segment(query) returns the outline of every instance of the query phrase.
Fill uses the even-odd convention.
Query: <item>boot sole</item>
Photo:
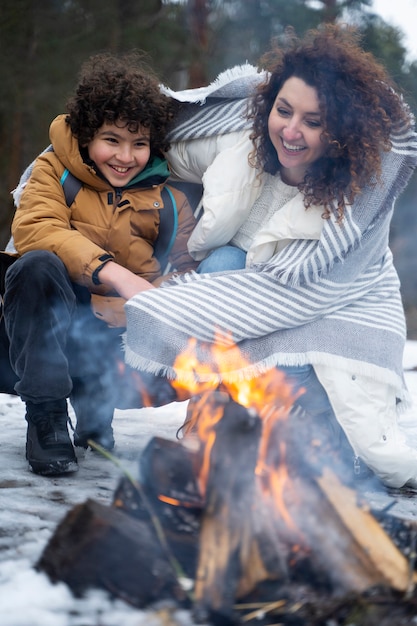
[[[55,461],[47,463],[43,462],[30,461],[29,464],[32,470],[35,474],[47,476],[56,475],[60,475],[68,473],[73,473],[78,471],[78,465],[77,461]]]

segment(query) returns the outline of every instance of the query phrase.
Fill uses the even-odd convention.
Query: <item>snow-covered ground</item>
[[[52,585],[45,574],[36,572],[34,566],[55,529],[57,524],[74,505],[90,498],[109,505],[122,471],[108,460],[95,452],[76,449],[80,468],[75,474],[51,478],[36,475],[29,471],[25,456],[26,423],[24,419],[24,405],[18,397],[0,394],[0,626],[161,626],[165,624],[187,626],[193,622],[186,611],[173,612],[171,607],[168,622],[164,609],[144,611],[134,609],[120,601],[113,602],[101,591],[90,592],[84,599],[75,599],[65,584]],[[137,465],[141,451],[152,436],[157,435],[174,439],[178,427],[185,419],[186,403],[177,403],[157,409],[144,409],[133,411],[117,411],[114,420],[116,447],[114,452],[124,468],[128,469],[134,476],[138,476]]]
[[[35,571],[34,566],[55,529],[57,524],[74,505],[90,498],[106,504],[110,503],[121,473],[120,469],[105,458],[92,451],[77,451],[79,458],[79,470],[76,474],[53,478],[38,476],[29,471],[24,455],[26,428],[23,403],[17,397],[0,394],[0,626],[161,626],[165,624],[187,626],[193,623],[188,611],[175,611],[162,607],[142,611],[130,607],[121,601],[111,601],[103,591],[90,592],[84,599],[75,599],[64,584],[52,585],[44,574]],[[158,436],[174,439],[177,428],[181,425],[185,417],[186,403],[178,403],[155,409],[116,411],[114,422],[116,442],[115,454],[125,468],[137,476],[137,465],[141,452],[151,437]],[[407,435],[417,444],[417,341],[408,341],[404,361],[408,385],[416,406],[403,416],[402,423]],[[400,512],[417,519],[417,495],[415,499],[396,500],[395,506]],[[392,496],[382,493],[370,496],[382,508]]]

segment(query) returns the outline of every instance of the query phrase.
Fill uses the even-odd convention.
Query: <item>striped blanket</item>
[[[185,104],[176,118],[168,136],[170,142],[181,141],[224,134],[250,128],[250,123],[247,118],[247,111],[248,97],[259,83],[267,78],[267,73],[263,71],[258,72],[255,67],[247,63],[224,71],[209,86],[177,92],[161,84],[161,91],[167,95]]]
[[[413,129],[399,129],[392,138],[393,148],[383,155],[381,180],[365,189],[348,210],[342,224],[337,224],[335,219],[326,220],[319,240],[296,240],[267,262],[242,271],[208,275],[189,274],[176,277],[163,288],[138,294],[126,303],[127,329],[124,338],[126,361],[133,367],[167,377],[188,380],[194,376],[192,363],[175,366],[176,357],[187,349],[191,338],[195,339],[200,361],[210,364],[211,372],[199,377],[206,380],[236,380],[252,377],[276,365],[323,364],[362,374],[394,386],[400,399],[408,397],[403,380],[402,360],[406,331],[399,281],[388,245],[390,223],[395,200],[407,184],[417,164],[417,138]],[[214,342],[222,347],[222,373],[217,372],[211,349]],[[236,360],[236,343],[244,360]]]

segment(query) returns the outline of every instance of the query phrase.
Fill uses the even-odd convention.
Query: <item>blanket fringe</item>
[[[195,372],[183,370],[142,357],[132,350],[129,346],[124,335],[123,342],[126,363],[135,369],[142,370],[157,376],[161,376],[171,380],[175,380],[187,386],[193,384],[198,380],[203,383],[218,384],[222,382],[237,383],[259,377],[272,368],[290,366],[300,366],[310,364],[319,364],[333,367],[367,377],[378,382],[390,385],[395,389],[398,401],[397,408],[397,414],[402,414],[412,406],[411,396],[400,377],[385,369],[368,364],[337,357],[328,358],[328,356],[321,353],[308,353],[288,355],[276,353],[255,363],[248,364],[238,369],[220,373],[215,371],[202,373],[197,377]]]
[[[235,66],[220,73],[214,81],[207,86],[199,88],[188,89],[181,91],[175,91],[164,85],[160,85],[160,89],[162,93],[179,101],[198,104],[204,104],[207,98],[214,95],[219,96],[216,92],[236,81],[241,81],[245,78],[252,78],[258,75],[258,71],[256,67],[247,62],[244,64]],[[239,97],[247,97],[244,94]]]

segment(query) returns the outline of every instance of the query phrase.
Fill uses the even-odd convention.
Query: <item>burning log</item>
[[[201,522],[199,559],[196,573],[194,610],[200,622],[211,611],[227,616],[231,614],[237,593],[240,579],[246,576],[250,577],[252,585],[267,576],[260,560],[253,560],[251,572],[246,572],[248,556],[253,553],[253,536],[250,511],[253,504],[255,473],[261,429],[260,419],[253,413],[234,403],[229,402],[225,406],[223,416],[212,429],[208,429],[207,436],[205,468],[207,472],[202,488],[205,494],[205,507]],[[206,401],[215,402],[217,394],[211,395]]]
[[[339,474],[345,474],[349,466],[342,464],[336,465],[331,444],[331,432],[323,432],[322,425],[311,420],[309,424],[300,424],[300,417],[289,413],[288,419],[275,421],[266,442],[264,475],[260,477],[260,484],[256,502],[262,502],[261,513],[258,525],[263,525],[265,518],[273,526],[272,535],[281,538],[281,556],[286,560],[291,580],[295,582],[309,582],[301,574],[307,562],[309,572],[336,593],[359,593],[376,586],[386,586],[404,592],[416,583],[416,575],[410,572],[407,560],[373,516],[362,507],[358,506],[356,492],[342,483],[330,466],[335,464]]]
[[[182,443],[155,437],[150,441],[141,455],[140,464],[141,483],[134,483],[124,476],[120,481],[113,498],[113,506],[151,526],[160,526],[169,551],[180,565],[185,576],[194,578],[197,559],[201,514],[204,503],[198,490],[195,471],[200,462],[198,454],[185,447]]]
[[[318,478],[317,483],[336,514],[340,519],[339,528],[345,527],[345,532],[353,539],[349,542],[360,566],[359,576],[356,580],[355,589],[363,590],[374,585],[382,585],[403,592],[412,590],[417,581],[417,573],[410,570],[410,566],[407,560],[371,513],[366,508],[358,506],[355,492],[341,484],[329,468],[324,468],[322,475]],[[369,572],[369,579],[363,575],[364,571]],[[345,567],[346,557],[343,562]]]

